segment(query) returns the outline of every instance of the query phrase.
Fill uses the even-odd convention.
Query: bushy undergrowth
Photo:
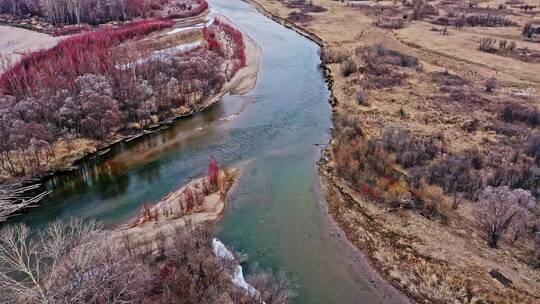
[[[533,39],[535,38],[540,39],[540,23],[536,22],[527,22],[524,26],[522,32],[522,36],[528,39]]]
[[[526,123],[532,126],[537,126],[540,122],[540,112],[537,108],[521,105],[517,103],[510,102],[503,106],[501,112],[501,116],[504,121],[509,122],[521,122]]]
[[[327,48],[323,48],[321,51],[321,58],[323,63],[328,64],[336,63],[340,63],[344,61],[348,58],[348,56],[345,52],[335,49]]]

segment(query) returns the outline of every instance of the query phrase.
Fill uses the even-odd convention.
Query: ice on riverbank
[[[260,297],[260,292],[244,280],[242,268],[240,265],[236,265],[234,269],[234,273],[231,277],[233,284],[245,290],[252,296],[258,298]],[[216,238],[212,240],[213,251],[216,256],[222,259],[229,260],[235,260],[234,256],[226,247],[223,243]],[[265,304],[265,302],[261,300],[260,303]]]
[[[152,60],[159,60],[169,58],[177,54],[184,53],[196,49],[202,45],[201,41],[199,40],[193,42],[179,45],[164,49],[155,51],[153,54],[145,58],[142,58],[132,62],[115,66],[117,69],[122,70],[128,69],[136,66],[141,65]]]
[[[212,25],[214,21],[213,17],[212,19],[206,20],[206,22],[202,23],[198,23],[192,26],[186,27],[176,28],[166,33],[167,35],[171,35],[176,34],[187,31],[197,29],[201,29],[205,27],[205,26],[208,27]]]

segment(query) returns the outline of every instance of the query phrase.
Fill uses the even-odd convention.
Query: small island
[[[117,230],[123,234],[127,234],[143,239],[150,237],[150,239],[160,234],[164,236],[168,236],[179,229],[188,225],[193,225],[195,226],[215,222],[220,218],[224,211],[227,193],[234,187],[239,175],[239,169],[234,169],[224,168],[220,169],[216,160],[212,158],[209,163],[207,175],[193,180],[185,185],[169,193],[162,199],[154,204],[144,203],[139,214]]]

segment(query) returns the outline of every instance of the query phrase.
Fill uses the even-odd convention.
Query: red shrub
[[[44,88],[54,89],[56,81],[63,83],[67,81],[73,82],[76,77],[85,73],[104,74],[115,68],[111,61],[110,48],[119,44],[124,40],[141,37],[153,31],[172,26],[173,22],[169,20],[144,19],[146,20],[128,23],[119,28],[105,29],[85,33],[62,40],[54,47],[48,50],[37,51],[24,56],[20,62],[9,69],[0,76],[0,90],[8,95],[20,96],[29,91],[33,91],[37,82]]]
[[[192,189],[188,187],[184,192],[185,199],[186,203],[186,210],[189,211],[193,209],[195,205],[195,197],[194,193]]]
[[[208,168],[208,176],[211,187],[215,190],[218,188],[218,184],[219,168],[217,162],[214,158],[211,158]]]
[[[232,48],[233,50],[232,59],[238,60],[234,69],[237,70],[246,65],[245,46],[242,33],[227,23],[222,22],[215,18],[213,25],[209,27],[204,27],[203,32],[204,37],[208,44],[208,49],[218,53],[223,56],[225,56],[224,45],[220,44],[216,37],[216,31],[221,31],[232,43]]]
[[[184,18],[189,17],[196,16],[202,13],[206,10],[207,10],[209,6],[207,2],[204,0],[195,0],[196,4],[195,6],[191,5],[187,6],[184,4],[179,5],[176,9],[170,12],[167,16],[169,18]]]

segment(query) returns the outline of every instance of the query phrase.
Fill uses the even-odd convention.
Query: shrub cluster
[[[524,37],[528,39],[532,39],[536,37],[540,37],[540,25],[539,23],[531,22],[527,22],[524,26],[522,33],[523,37]]]
[[[341,74],[346,77],[356,72],[357,70],[357,66],[353,59],[347,59],[341,63],[340,68]]]
[[[467,84],[467,81],[462,78],[447,71],[443,71],[445,72],[434,72],[432,75],[432,79],[437,83],[442,86],[449,87],[459,87]]]
[[[517,23],[514,21],[501,15],[492,15],[488,14],[486,15],[468,15],[465,19],[466,24],[473,27],[477,26],[486,27],[498,27],[517,26]]]
[[[405,20],[402,18],[380,18],[375,21],[372,23],[376,26],[380,28],[389,29],[400,29],[404,28],[405,24]]]
[[[496,39],[492,38],[481,38],[479,42],[479,50],[490,53],[495,53],[497,50],[495,46],[496,46]]]
[[[486,52],[493,53],[498,52],[496,51],[503,52],[507,52],[512,51],[516,49],[517,45],[514,41],[509,41],[505,39],[499,41],[498,44],[498,49],[496,48],[497,44],[497,40],[493,38],[481,38],[479,42],[479,50]]]
[[[419,64],[418,60],[412,56],[406,55],[394,50],[388,49],[381,45],[376,45],[369,47],[363,47],[357,48],[356,53],[362,56],[365,63],[361,71],[366,75],[370,86],[378,89],[392,87],[400,84],[406,79],[407,75],[395,67],[401,67],[418,68]]]
[[[378,44],[372,48],[375,53],[380,60],[384,63],[404,67],[415,68],[419,66],[419,62],[416,58],[399,52],[395,50],[389,49],[380,44]]]
[[[450,155],[441,160],[436,162],[427,168],[426,173],[426,179],[429,183],[438,185],[447,193],[453,193],[458,192],[465,193],[469,198],[473,198],[482,187],[484,183],[481,175],[476,171],[475,167],[479,168],[479,158],[472,153],[464,154]]]
[[[487,79],[485,85],[487,93],[488,92],[493,92],[497,90],[498,85],[498,81],[495,77],[491,77]]]
[[[336,49],[323,48],[321,52],[321,58],[323,63],[327,64],[340,63],[348,59],[348,55],[344,52]]]
[[[529,155],[534,158],[537,163],[540,163],[540,132],[535,132],[528,136],[526,140],[525,147],[525,152]]]
[[[426,161],[430,160],[436,157],[440,150],[438,140],[434,137],[427,140],[419,139],[410,135],[408,130],[401,127],[389,127],[384,130],[382,139],[385,149],[389,152],[395,153],[396,157],[396,162],[400,164],[405,168],[421,165]]]
[[[487,184],[494,187],[503,186],[507,186],[513,189],[521,188],[530,191],[537,198],[540,194],[540,168],[535,163],[525,161],[520,164],[516,164],[506,167],[500,166],[494,169],[487,180]]]
[[[508,102],[510,103],[505,104],[501,111],[501,116],[504,121],[509,122],[524,122],[532,126],[536,126],[540,124],[540,111],[534,107],[530,107],[518,104],[513,102]]]

